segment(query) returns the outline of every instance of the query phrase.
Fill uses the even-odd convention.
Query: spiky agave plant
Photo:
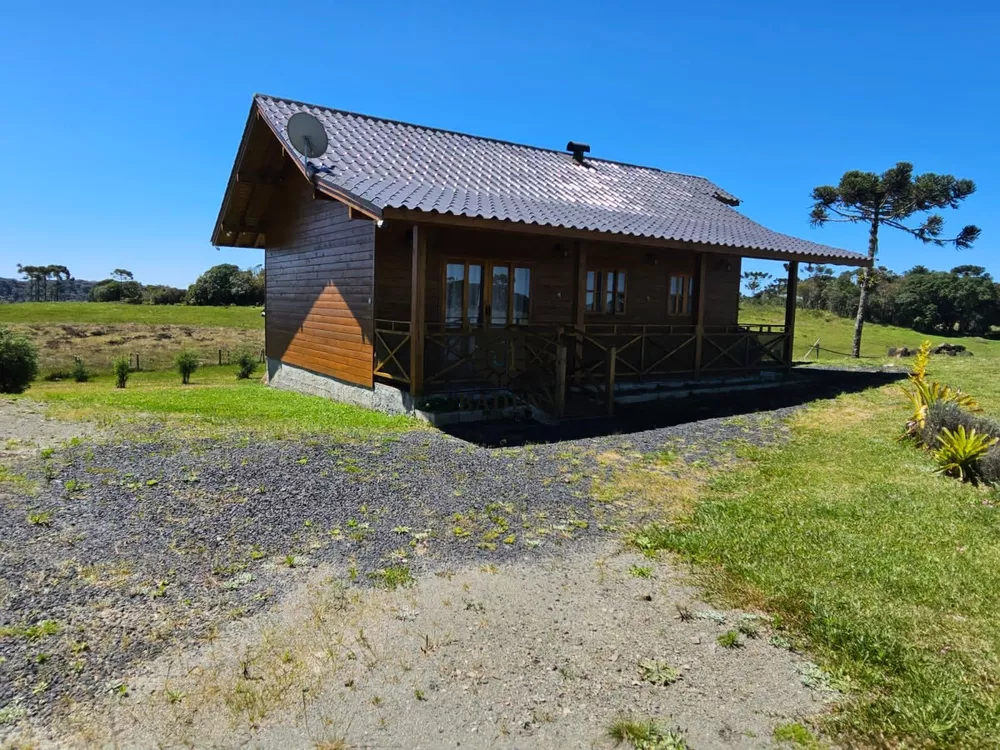
[[[968,431],[960,424],[954,432],[945,427],[937,438],[940,445],[934,452],[934,458],[937,465],[936,472],[956,477],[964,481],[978,482],[979,478],[978,460],[987,453],[990,447],[997,443],[998,439],[989,435],[977,432],[974,428]]]
[[[975,399],[959,390],[938,382],[922,379],[911,378],[912,390],[902,387],[903,392],[910,401],[912,412],[907,424],[906,436],[917,437],[925,427],[928,408],[933,404],[939,402],[952,402],[969,411],[982,411]]]

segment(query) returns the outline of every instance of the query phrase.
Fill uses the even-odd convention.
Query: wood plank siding
[[[430,323],[443,322],[443,286],[446,264],[450,261],[509,262],[531,268],[531,323],[571,325],[574,321],[575,267],[577,246],[583,251],[587,270],[621,269],[627,272],[626,311],[620,314],[584,314],[584,324],[694,324],[694,304],[690,315],[668,315],[667,302],[671,274],[696,275],[699,267],[699,254],[689,250],[646,249],[627,244],[583,241],[521,234],[434,226],[420,226],[427,236],[426,320]],[[375,292],[376,318],[403,321],[410,319],[411,252],[411,227],[391,221],[376,236],[375,269]],[[707,272],[704,326],[736,325],[738,317],[740,257],[711,254],[705,263]]]
[[[269,218],[268,246],[265,255],[266,285],[266,352],[268,357],[353,384],[373,387],[373,291],[375,224],[368,219],[350,219],[347,207],[338,202],[313,198],[311,189],[300,176],[295,176],[273,208],[273,218]]]

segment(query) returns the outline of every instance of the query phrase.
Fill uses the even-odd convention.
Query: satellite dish
[[[308,160],[322,156],[328,148],[328,138],[324,126],[316,117],[306,112],[298,112],[289,119],[287,126],[287,135],[293,147]]]

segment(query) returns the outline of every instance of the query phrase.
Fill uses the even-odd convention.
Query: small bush
[[[933,453],[938,466],[938,472],[967,481],[977,482],[980,478],[978,462],[999,439],[978,432],[974,429],[968,431],[961,425],[954,432],[946,428],[936,437],[941,446]]]
[[[197,356],[194,352],[188,351],[184,351],[179,353],[175,359],[175,364],[178,371],[181,375],[183,384],[189,384],[191,375],[199,368],[199,362]]]
[[[901,389],[911,402],[912,414],[907,423],[906,434],[919,439],[925,429],[928,410],[935,404],[943,402],[950,402],[971,411],[980,411],[978,404],[971,396],[949,386],[933,381],[910,379],[914,390]]]
[[[923,444],[932,447],[938,445],[937,437],[945,429],[955,432],[961,425],[966,431],[975,430],[979,433],[996,437],[1000,437],[1000,422],[970,412],[953,402],[947,401],[930,404],[926,411],[924,427],[918,436]]]
[[[112,367],[115,378],[116,388],[125,388],[131,372],[130,363],[127,357],[122,356],[113,360]]]
[[[64,370],[54,370],[47,373],[43,378],[46,382],[57,382],[63,380],[68,380],[73,377],[72,372]]]
[[[990,447],[988,451],[979,459],[978,466],[979,476],[982,482],[992,485],[996,485],[1000,484],[1000,442]]]
[[[22,393],[38,375],[38,362],[37,349],[31,341],[24,335],[16,334],[6,327],[0,325],[0,393]]]
[[[236,361],[238,366],[237,379],[249,379],[257,369],[258,365],[258,360],[254,353],[245,349],[239,353]]]
[[[86,382],[90,379],[90,374],[89,372],[80,358],[76,358],[74,364],[71,374],[74,381],[79,383]]]

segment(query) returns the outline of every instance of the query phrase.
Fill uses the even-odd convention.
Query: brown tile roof
[[[774,232],[733,209],[738,199],[704,178],[594,158],[578,164],[571,154],[362,115],[257,94],[258,109],[290,151],[285,130],[288,119],[297,112],[309,111],[323,123],[330,139],[327,153],[311,162],[325,169],[317,179],[380,216],[384,208],[410,209],[555,227],[772,252],[789,256],[819,256],[830,262],[857,265],[865,261],[863,255]]]

